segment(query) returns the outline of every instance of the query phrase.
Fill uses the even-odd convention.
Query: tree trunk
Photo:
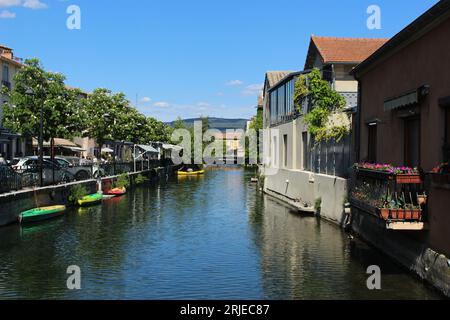
[[[101,156],[102,152],[101,151],[103,146],[103,142],[102,140],[98,140],[97,143],[99,147],[97,159],[99,164],[101,163]]]

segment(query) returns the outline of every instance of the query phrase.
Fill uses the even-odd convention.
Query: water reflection
[[[438,296],[377,252],[360,241],[350,239],[339,228],[311,217],[301,217],[281,204],[257,191],[257,186],[249,182],[254,173],[235,168],[209,170],[204,177],[172,178],[167,183],[141,186],[123,197],[105,201],[103,205],[69,211],[63,218],[27,228],[15,225],[0,229],[0,298],[107,299],[294,299],[438,298]],[[369,292],[365,286],[367,265],[379,264],[384,272],[382,292]],[[66,287],[66,270],[69,265],[79,265],[82,271],[82,291],[68,291]]]

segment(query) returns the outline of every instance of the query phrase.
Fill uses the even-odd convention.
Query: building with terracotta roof
[[[293,204],[302,211],[314,211],[314,204],[317,199],[322,199],[321,215],[339,224],[344,222],[344,200],[346,196],[349,170],[353,161],[352,146],[352,136],[346,136],[342,139],[317,143],[309,132],[303,118],[314,107],[309,99],[305,99],[300,107],[294,104],[295,83],[300,75],[307,74],[314,68],[320,69],[324,80],[328,81],[331,87],[342,95],[346,101],[345,112],[336,112],[329,121],[352,128],[351,117],[347,114],[353,114],[357,107],[358,83],[349,72],[384,44],[388,39],[344,38],[311,36],[305,63],[305,70],[300,72],[276,71],[266,73],[264,91],[264,130],[263,144],[265,184],[265,192],[282,200]]]
[[[305,70],[309,70],[316,68],[322,71],[323,78],[327,80],[331,83],[332,88],[341,93],[347,99],[347,108],[355,108],[357,103],[357,93],[358,91],[357,82],[350,73],[352,69],[367,58],[388,41],[388,39],[352,38],[322,37],[312,35],[305,64]]]

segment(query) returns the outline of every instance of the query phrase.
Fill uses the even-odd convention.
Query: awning
[[[64,149],[66,149],[70,150],[74,152],[85,152],[86,150],[82,148],[78,147],[71,147],[63,146]]]
[[[168,150],[179,151],[183,150],[183,148],[179,146],[168,144],[163,144],[163,149]]]
[[[414,91],[396,98],[389,99],[384,102],[384,109],[385,111],[389,111],[397,109],[411,105],[418,103],[419,99],[419,94],[418,90]]]
[[[71,141],[66,139],[56,138],[54,140],[54,146],[57,147],[75,147],[73,148],[79,147],[78,145]],[[37,147],[39,143],[38,139],[34,138],[33,137],[32,142],[34,147]],[[44,141],[43,146],[46,147],[50,147],[51,145],[50,141]]]
[[[111,149],[106,147],[101,149],[101,153],[114,153],[114,150]]]
[[[146,152],[144,153],[153,153],[157,154],[159,153],[156,149],[151,146],[147,145],[136,145],[136,146],[144,151]]]

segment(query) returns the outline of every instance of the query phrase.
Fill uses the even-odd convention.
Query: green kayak
[[[32,209],[21,213],[19,217],[19,222],[22,223],[28,223],[37,222],[54,218],[63,214],[66,209],[66,207],[62,205],[60,206],[54,206],[38,208]]]
[[[94,194],[90,195],[89,195],[82,198],[78,200],[78,205],[81,206],[85,206],[94,205],[100,203],[103,199],[103,195],[99,193]]]

